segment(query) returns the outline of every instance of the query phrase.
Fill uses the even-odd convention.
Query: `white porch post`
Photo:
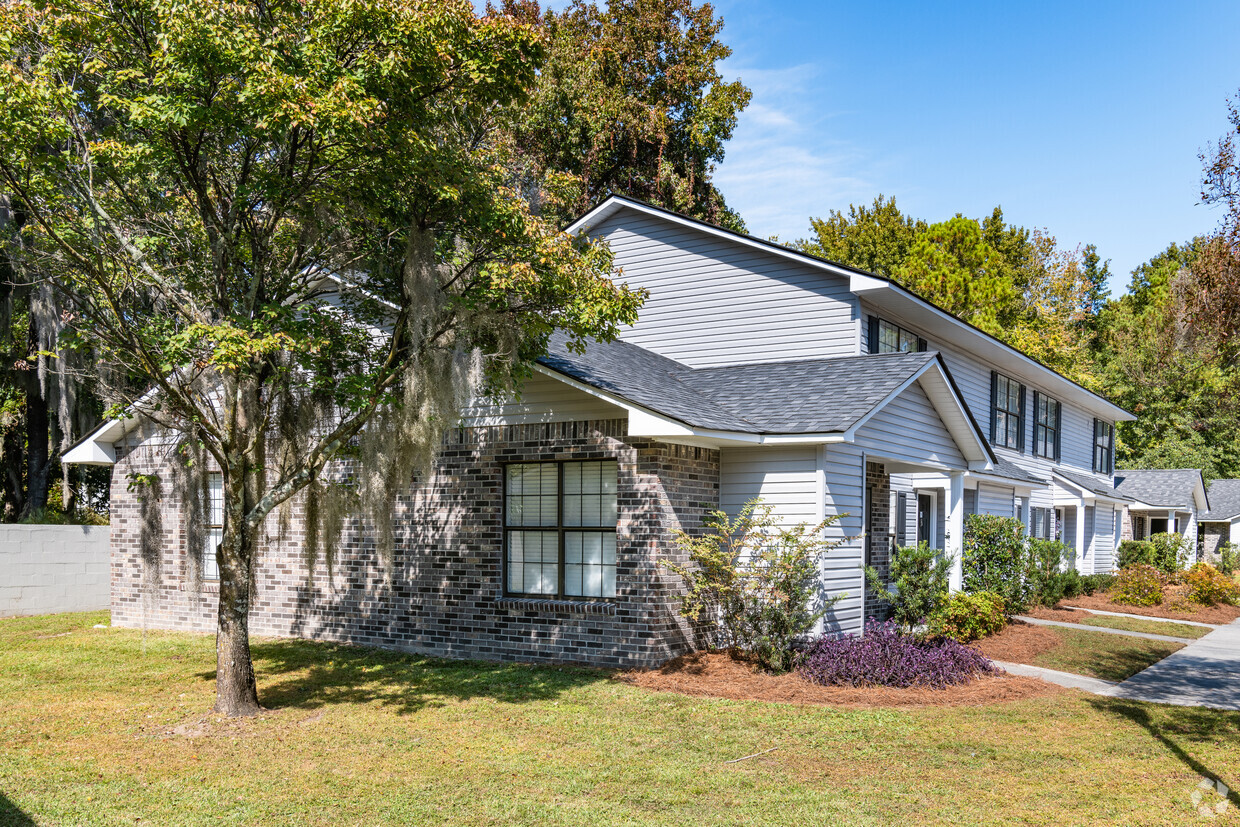
[[[963,568],[962,564],[964,524],[964,472],[953,472],[949,475],[948,498],[946,506],[945,551],[952,559],[949,587],[953,591],[963,590]]]
[[[1091,573],[1084,570],[1085,557],[1088,551],[1085,545],[1085,507],[1081,505],[1076,506],[1077,516],[1075,527],[1076,538],[1075,539],[1076,551],[1074,563],[1076,570],[1082,574]]]

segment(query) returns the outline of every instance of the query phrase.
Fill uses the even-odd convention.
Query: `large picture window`
[[[1114,425],[1101,420],[1094,419],[1094,450],[1093,469],[1096,473],[1107,474],[1113,473],[1114,467]]]
[[[206,519],[204,545],[200,553],[200,578],[210,580],[219,580],[217,550],[223,539],[224,519],[224,500],[222,474],[209,472],[207,482],[207,498],[205,512]]]
[[[1055,460],[1059,460],[1060,433],[1061,429],[1061,406],[1059,402],[1039,392],[1035,392],[1035,415],[1034,454]]]
[[[540,463],[513,464],[506,467],[505,498],[506,592],[514,594],[572,598],[580,597],[613,598],[616,594],[617,463],[613,461]]]
[[[992,372],[992,444],[1017,450],[1023,450],[1024,440],[1024,402],[1025,386],[1002,374]]]

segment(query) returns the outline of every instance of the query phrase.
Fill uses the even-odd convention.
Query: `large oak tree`
[[[0,187],[23,205],[23,263],[46,279],[68,303],[64,339],[96,361],[114,411],[128,410],[181,436],[176,454],[191,471],[213,463],[223,475],[226,526],[218,554],[217,711],[235,716],[260,709],[247,637],[254,568],[261,550],[261,527],[273,509],[299,493],[322,498],[338,460],[365,453],[364,473],[344,478],[381,537],[391,541],[384,505],[428,457],[464,398],[517,382],[557,327],[574,339],[611,336],[633,318],[642,297],[612,283],[607,250],[566,236],[530,210],[528,192],[541,190],[539,180],[513,174],[511,129],[546,51],[537,27],[502,14],[477,15],[466,0],[21,0],[0,5]]]

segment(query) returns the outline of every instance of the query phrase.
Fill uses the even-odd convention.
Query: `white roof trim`
[[[717,227],[620,196],[612,195],[567,227],[566,232],[576,234],[587,231],[624,208],[668,222],[776,255],[848,280],[851,292],[859,296],[897,295],[915,302],[923,309],[973,337],[987,347],[996,348],[1017,360],[1022,368],[1046,379],[1047,389],[1079,399],[1083,396],[1089,400],[1088,408],[1118,421],[1134,421],[1135,416],[1117,405],[1070,380],[1024,353],[928,302],[892,281],[819,259],[792,249]]]

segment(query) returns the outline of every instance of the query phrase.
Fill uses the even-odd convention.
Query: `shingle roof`
[[[993,462],[994,471],[988,473],[1011,480],[1030,482],[1045,487],[1049,482],[1032,474],[1014,463],[998,457]]]
[[[1220,479],[1212,482],[1209,487],[1207,493],[1210,508],[1208,512],[1200,516],[1198,520],[1211,521],[1229,521],[1233,518],[1240,515],[1240,479]]]
[[[539,360],[542,365],[694,427],[749,433],[785,434],[842,432],[848,429],[937,356],[934,352],[873,355],[695,369],[626,342],[590,343],[581,355],[568,350],[565,336],[557,333],[550,342],[548,355]]]
[[[1116,470],[1115,475],[1115,491],[1121,495],[1148,505],[1182,508],[1188,508],[1193,503],[1195,487],[1201,480],[1200,471],[1195,469],[1138,469],[1136,470]]]
[[[1125,500],[1132,501],[1132,497],[1117,493],[1117,490],[1106,482],[1098,480],[1087,475],[1062,469],[1055,469],[1053,473],[1060,477],[1092,494]]]

